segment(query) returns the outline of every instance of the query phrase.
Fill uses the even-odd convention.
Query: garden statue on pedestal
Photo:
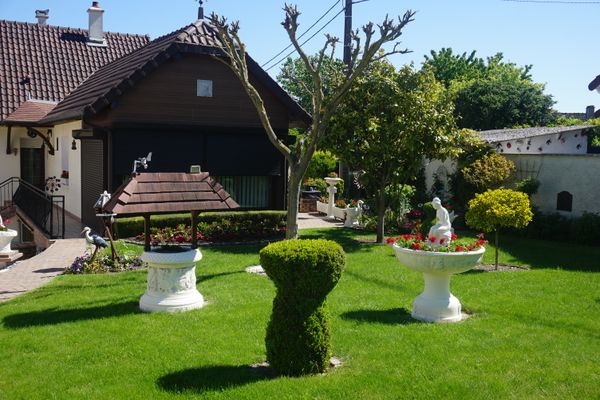
[[[448,211],[441,204],[441,200],[436,196],[432,201],[432,205],[436,212],[436,223],[429,229],[428,238],[433,246],[448,245],[452,238],[452,230],[450,218]]]
[[[13,239],[17,236],[17,231],[10,229],[5,225],[3,220],[0,215],[0,268],[3,268],[8,265],[11,264],[22,256],[22,253],[15,251],[11,249],[11,243]]]

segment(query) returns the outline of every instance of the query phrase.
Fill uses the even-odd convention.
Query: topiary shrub
[[[331,354],[330,349],[330,335],[328,319],[325,308],[325,300],[330,291],[335,287],[345,266],[345,255],[340,245],[332,241],[324,240],[299,240],[295,239],[272,243],[260,251],[260,261],[268,276],[275,284],[277,292],[273,302],[273,311],[267,328],[266,339],[267,360],[272,368],[280,374],[292,376],[324,372],[328,366]]]
[[[498,189],[494,190],[490,190],[478,195],[469,202],[469,209],[465,216],[466,224],[472,228],[481,230],[485,232],[495,232],[495,264],[497,270],[498,268],[498,238],[500,228],[507,227],[521,229],[527,226],[531,221],[533,216],[528,195],[524,193],[506,189]]]

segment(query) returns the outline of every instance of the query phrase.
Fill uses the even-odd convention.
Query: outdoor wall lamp
[[[75,139],[73,139],[72,142],[71,149],[73,150],[77,150],[77,144]]]

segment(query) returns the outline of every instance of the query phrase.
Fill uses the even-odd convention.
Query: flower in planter
[[[387,243],[390,244],[395,244],[400,247],[408,249],[425,251],[448,252],[460,252],[477,250],[485,246],[486,242],[480,234],[476,240],[464,239],[457,241],[458,237],[454,235],[451,242],[445,247],[433,247],[431,244],[435,242],[435,238],[429,238],[429,241],[424,241],[422,235],[418,234],[416,235],[406,234],[393,238],[388,238]],[[444,238],[440,238],[439,243],[444,244],[447,240]]]
[[[3,221],[1,217],[0,218],[0,231],[8,231],[8,226],[7,228],[5,224],[13,222],[9,219],[7,219]]]
[[[60,177],[62,179],[69,179],[69,171],[65,170],[63,170]]]

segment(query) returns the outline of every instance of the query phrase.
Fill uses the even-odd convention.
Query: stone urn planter
[[[463,319],[460,302],[450,291],[450,279],[452,275],[468,271],[477,265],[481,260],[485,251],[483,247],[474,251],[447,253],[449,252],[426,251],[406,249],[395,244],[393,246],[396,257],[402,264],[411,269],[423,273],[424,281],[424,291],[413,301],[412,317],[425,322],[457,322]]]
[[[0,231],[0,253],[9,253],[13,252],[11,249],[11,243],[13,239],[17,236],[17,231],[11,229],[7,229],[7,230]]]
[[[360,199],[356,207],[352,207],[348,206],[345,210],[346,216],[344,226],[351,228],[356,228],[360,227],[360,222],[359,220],[362,214],[362,205],[365,203]]]
[[[182,249],[178,251],[159,249],[145,251],[142,255],[141,259],[148,264],[147,289],[139,303],[141,310],[147,312],[174,312],[191,310],[203,307],[204,303],[203,297],[196,288],[195,263],[203,258],[199,249]]]
[[[335,206],[335,194],[338,190],[336,186],[343,179],[334,177],[325,177],[324,179],[328,185],[328,198],[327,217],[332,219],[336,217],[334,210]]]

